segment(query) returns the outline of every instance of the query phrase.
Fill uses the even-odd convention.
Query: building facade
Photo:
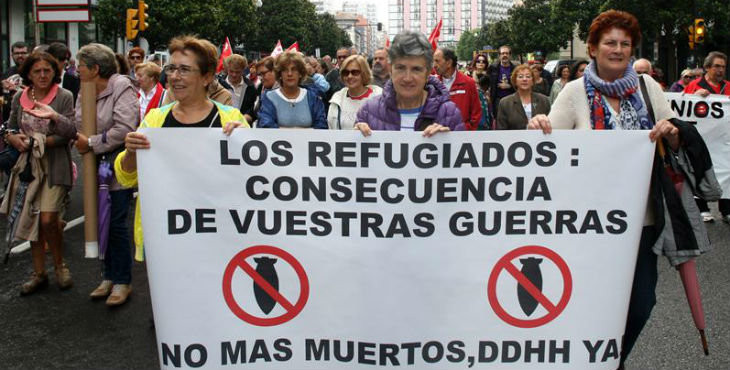
[[[413,30],[429,35],[439,20],[443,20],[439,44],[446,47],[455,47],[462,33],[480,28],[482,24],[482,6],[483,0],[389,0],[389,35],[390,39],[403,30]]]
[[[5,70],[11,66],[10,46],[17,41],[23,41],[30,45],[35,47],[35,26],[33,8],[33,0],[0,0],[0,70]],[[42,23],[39,28],[39,38],[40,44],[48,44],[52,42],[62,42],[66,44],[74,56],[81,45],[100,40],[96,26],[93,22],[93,11],[91,11],[92,21],[85,23]],[[97,0],[91,0],[90,4],[92,8],[96,5]]]

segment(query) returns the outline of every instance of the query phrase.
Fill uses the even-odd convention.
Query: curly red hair
[[[607,10],[598,15],[591,23],[587,40],[587,44],[595,47],[598,46],[600,40],[603,34],[614,28],[623,30],[628,34],[632,41],[632,48],[636,47],[641,42],[641,32],[638,20],[631,14],[625,11],[611,10]]]

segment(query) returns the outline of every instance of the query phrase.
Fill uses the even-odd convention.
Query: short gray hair
[[[712,67],[714,60],[718,58],[723,59],[727,64],[727,55],[721,52],[717,51],[711,51],[707,56],[704,61],[703,68],[708,69]]]
[[[106,45],[95,43],[84,45],[77,53],[77,57],[80,61],[84,62],[87,68],[91,68],[94,66],[99,66],[99,76],[105,79],[109,78],[118,71],[118,65],[113,51]]]
[[[389,60],[392,65],[396,59],[405,57],[420,56],[426,58],[426,65],[429,70],[433,67],[433,49],[426,36],[419,32],[410,31],[406,30],[396,35],[388,52]]]

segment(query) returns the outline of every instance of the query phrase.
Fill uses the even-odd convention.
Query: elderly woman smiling
[[[568,83],[557,97],[548,116],[538,114],[529,123],[527,127],[549,133],[554,129],[635,130],[646,130],[649,140],[665,142],[675,152],[686,151],[701,145],[699,136],[691,126],[673,119],[674,114],[663,93],[661,86],[652,79],[637,75],[630,62],[634,49],[640,41],[641,33],[637,19],[633,15],[621,11],[609,10],[596,17],[591,24],[587,41],[592,60],[586,69],[584,76]],[[687,245],[685,250],[700,251],[709,244],[704,228],[678,223],[674,214],[683,213],[688,219],[699,218],[699,212],[693,202],[668,205],[668,200],[677,195],[661,164],[661,159],[655,159],[648,205],[641,236],[621,355],[621,368],[649,317],[656,300],[655,289],[657,282],[657,252],[652,249],[661,248],[666,242],[654,245],[665,233],[673,231],[684,235],[695,244],[696,250]],[[661,185],[670,183],[668,191]],[[606,150],[612,150],[609,143]],[[699,173],[705,173],[698,168]]]
[[[358,113],[354,128],[369,136],[372,130],[408,130],[423,131],[423,135],[427,137],[436,133],[464,129],[459,110],[450,100],[449,92],[438,79],[429,75],[433,65],[433,50],[426,37],[419,32],[404,31],[396,36],[388,52],[392,68],[391,79],[384,87],[383,94],[365,103]]]
[[[172,39],[169,45],[170,61],[164,69],[170,88],[174,93],[177,101],[159,108],[151,109],[141,122],[140,127],[159,128],[217,128],[229,135],[235,127],[250,127],[239,110],[207,98],[208,87],[213,81],[218,59],[215,47],[209,41],[189,36],[184,36]],[[137,187],[137,163],[136,150],[148,150],[151,144],[145,135],[135,131],[127,134],[125,140],[126,149],[119,154],[114,163],[115,175],[120,184],[128,188]],[[136,208],[134,230],[134,237],[137,248],[136,259],[142,260],[142,244],[143,240],[139,202],[138,198]]]

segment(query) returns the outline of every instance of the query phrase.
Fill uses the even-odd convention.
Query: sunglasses
[[[361,75],[361,70],[343,70],[339,73],[343,76],[341,77],[347,77],[350,75],[356,77]]]

